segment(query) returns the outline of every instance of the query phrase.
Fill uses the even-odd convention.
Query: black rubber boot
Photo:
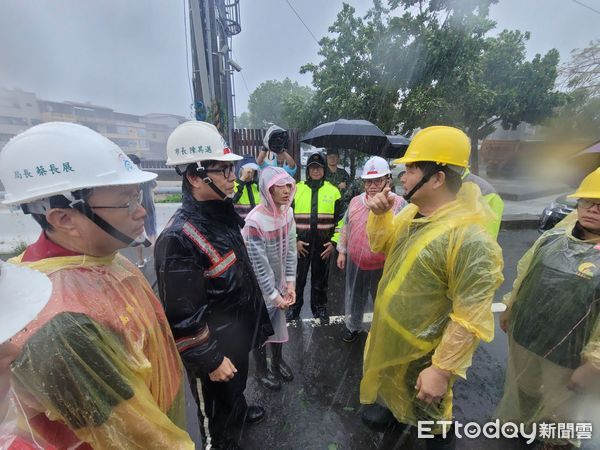
[[[301,319],[300,318],[300,312],[301,311],[290,308],[286,311],[286,321],[287,323]]]
[[[266,346],[262,346],[259,348],[254,350],[253,353],[255,362],[256,372],[255,376],[258,381],[264,388],[275,391],[279,391],[281,388],[281,383],[269,370],[267,365],[266,352]]]
[[[282,343],[273,343],[268,345],[270,345],[272,352],[272,360],[271,369],[273,374],[280,377],[283,381],[290,382],[295,378],[292,371],[288,364],[283,360],[282,353]]]
[[[328,314],[327,309],[325,307],[319,308],[315,316],[315,318],[316,318],[320,320],[320,325],[329,325],[330,323],[330,318]]]
[[[432,438],[425,440],[425,446],[426,450],[455,450],[456,446],[456,438],[454,430],[454,425],[448,431],[445,438],[442,437],[442,435],[436,435]]]
[[[350,330],[346,328],[344,333],[342,337],[342,340],[347,343],[351,343],[355,341],[359,337],[360,333],[360,331],[350,331]]]
[[[383,431],[396,424],[396,420],[391,411],[383,406],[376,403],[374,404],[364,406],[361,414],[361,418],[364,424],[377,431]]]
[[[244,424],[255,424],[260,422],[264,419],[265,415],[265,411],[263,407],[256,405],[249,405],[246,411],[244,419]]]

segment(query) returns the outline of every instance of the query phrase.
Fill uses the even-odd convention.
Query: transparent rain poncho
[[[182,368],[169,327],[159,302],[140,272],[122,256],[92,257],[82,255],[49,258],[22,264],[47,274],[53,285],[52,298],[35,320],[0,348],[0,436],[11,439],[0,439],[0,449],[8,448],[14,439],[34,443],[44,448],[162,449],[193,449],[194,445],[185,429],[185,411]],[[21,256],[13,261],[19,263]]]
[[[586,396],[577,394],[567,388],[573,371],[587,362],[600,371],[600,242],[584,241],[572,236],[576,218],[575,213],[541,236],[518,263],[518,274],[511,293],[506,295],[504,301],[507,305],[509,353],[503,399],[494,415],[504,421],[522,422],[528,425],[535,423],[589,423],[600,418],[600,375],[596,384],[597,388]],[[575,437],[565,437],[550,442],[556,444],[577,443]]]
[[[385,258],[384,253],[373,253],[370,248],[366,228],[368,216],[370,211],[365,203],[367,193],[363,193],[352,199],[339,226],[341,228],[337,248],[338,252],[346,255],[345,264],[345,318],[347,330],[354,331],[368,330],[369,322],[364,320],[364,315],[372,313],[372,302],[368,302],[369,298],[373,301],[376,295],[377,285],[381,276]],[[393,193],[394,199],[394,205],[392,209],[395,214],[406,205],[406,200]]]
[[[278,343],[288,341],[288,335],[284,310],[278,308],[274,301],[278,295],[285,296],[287,291],[287,282],[295,285],[297,262],[296,231],[293,211],[290,206],[293,200],[295,191],[295,181],[284,169],[276,167],[267,167],[262,171],[259,184],[261,203],[251,211],[245,219],[246,224],[242,232],[249,256],[268,311],[275,334],[266,341]],[[286,185],[291,184],[292,188],[289,198],[288,204],[280,208],[275,205],[269,189],[274,186]]]
[[[491,310],[494,293],[502,281],[502,257],[500,248],[484,227],[492,213],[480,199],[479,189],[470,182],[461,188],[456,200],[438,209],[431,216],[416,218],[418,208],[413,204],[406,206],[395,218],[391,212],[377,216],[370,213],[367,225],[371,248],[375,252],[385,252],[386,260],[376,299],[372,326],[365,348],[363,377],[360,390],[360,403],[369,404],[379,401],[388,407],[399,422],[416,425],[418,420],[450,420],[452,416],[452,384],[457,376],[466,377],[466,370],[471,364],[472,356],[480,340],[491,341],[494,335],[494,321]],[[439,405],[428,405],[416,399],[415,383],[420,372],[432,364],[452,373],[447,394]]]

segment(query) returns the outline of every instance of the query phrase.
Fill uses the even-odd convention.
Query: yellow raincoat
[[[494,415],[505,422],[523,423],[530,427],[534,424],[549,423],[594,423],[594,432],[600,424],[600,384],[587,396],[577,395],[567,387],[574,370],[587,362],[600,371],[600,246],[599,242],[581,240],[572,235],[577,217],[576,211],[540,237],[517,264],[518,273],[511,292],[503,300],[507,304],[509,355],[503,397]],[[571,444],[578,445],[577,435],[571,429],[544,440],[557,445]]]
[[[494,293],[502,281],[502,257],[500,248],[484,227],[492,213],[480,198],[480,191],[473,183],[466,183],[458,194],[457,199],[434,212],[431,216],[416,218],[419,209],[414,204],[406,206],[395,218],[391,212],[378,216],[371,213],[367,225],[372,252],[386,252],[384,271],[379,285],[372,325],[365,348],[364,371],[360,392],[361,403],[370,404],[379,400],[391,410],[399,422],[416,425],[418,420],[450,420],[452,416],[452,386],[456,376],[465,377],[474,352],[480,340],[491,341],[494,335],[494,323],[491,308]],[[420,372],[432,364],[453,373],[446,396],[439,405],[428,405],[416,399],[415,383]]]
[[[10,383],[10,389],[0,389],[0,406],[7,407],[8,414],[0,416],[0,434],[18,436],[27,441],[55,448],[148,449],[193,449],[194,445],[185,429],[185,416],[182,366],[161,305],[138,269],[119,254],[99,258],[82,255],[53,257],[22,264],[47,274],[52,281],[53,291],[50,302],[33,321],[0,350],[0,359],[11,361],[10,368],[0,367],[1,384]],[[13,261],[19,265],[22,255]]]

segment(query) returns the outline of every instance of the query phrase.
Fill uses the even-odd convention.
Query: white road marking
[[[336,325],[345,323],[345,315],[336,315],[334,316],[330,316],[330,321],[328,325],[322,325],[320,319],[314,318],[303,318],[301,323],[314,327],[316,327],[332,325]],[[500,313],[506,311],[506,306],[504,303],[496,302],[491,304],[491,309],[493,313]],[[373,313],[365,313],[363,316],[363,323],[371,323],[373,318]],[[287,324],[289,326],[295,327],[299,325],[298,319]]]

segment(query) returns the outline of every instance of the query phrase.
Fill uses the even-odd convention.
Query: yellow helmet
[[[574,193],[567,196],[569,198],[583,198],[600,199],[600,168],[598,168],[586,176],[583,180],[578,188]]]
[[[448,164],[466,168],[469,166],[470,146],[470,140],[464,132],[456,128],[447,126],[432,126],[419,131],[412,140],[404,156],[394,161],[395,164],[405,164],[423,161],[429,161],[441,164]]]

